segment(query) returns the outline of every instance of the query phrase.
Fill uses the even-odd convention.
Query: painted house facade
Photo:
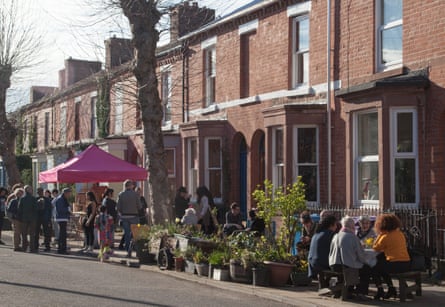
[[[163,132],[172,191],[183,184],[192,192],[200,185],[207,185],[218,202],[228,204],[234,201],[240,203],[244,213],[253,205],[251,193],[267,178],[277,186],[293,183],[299,175],[306,184],[306,196],[308,203],[315,206],[330,204],[346,207],[373,207],[388,208],[401,206],[438,208],[444,206],[445,152],[444,118],[445,82],[445,19],[440,12],[445,11],[445,3],[439,0],[433,1],[395,0],[319,1],[277,0],[273,1],[256,1],[225,17],[213,20],[212,10],[198,8],[196,4],[183,3],[180,8],[188,12],[199,12],[209,18],[205,25],[173,33],[171,43],[158,49],[159,88],[164,106]],[[142,165],[144,160],[143,138],[137,105],[134,99],[134,78],[119,62],[75,83],[68,89],[59,89],[55,99],[45,97],[25,108],[24,117],[30,128],[33,116],[38,116],[38,123],[45,122],[48,112],[49,142],[45,145],[46,128],[37,127],[38,146],[35,151],[36,171],[56,165],[48,151],[91,142],[110,144],[109,149],[129,161]],[[102,93],[109,93],[108,131],[100,136],[94,102]],[[107,80],[104,92],[98,86],[99,76]],[[178,9],[172,11],[172,16],[180,16]]]

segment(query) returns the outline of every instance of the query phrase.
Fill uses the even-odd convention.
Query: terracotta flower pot
[[[270,261],[264,261],[264,263],[269,270],[270,281],[270,285],[273,286],[277,287],[281,287],[287,284],[288,281],[291,273],[294,267],[294,265],[289,264]]]

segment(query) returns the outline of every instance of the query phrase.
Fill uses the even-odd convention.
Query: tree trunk
[[[15,140],[17,133],[15,128],[8,120],[6,114],[6,91],[11,85],[10,81],[12,74],[11,66],[7,65],[0,65],[0,152],[8,177],[8,181],[10,185],[21,182],[21,177],[17,166],[15,154]]]
[[[130,22],[132,34],[132,40],[135,50],[135,57],[133,63],[133,72],[136,78],[138,90],[137,96],[141,109],[142,120],[144,127],[144,140],[147,157],[146,163],[149,173],[149,197],[152,215],[151,216],[153,224],[161,224],[169,220],[171,208],[170,203],[170,195],[167,169],[165,163],[165,154],[164,149],[163,136],[161,128],[162,124],[163,112],[161,101],[158,90],[158,82],[156,72],[156,48],[159,37],[159,32],[155,29],[161,15],[156,6],[157,1],[151,0],[121,0],[120,2],[124,13]]]

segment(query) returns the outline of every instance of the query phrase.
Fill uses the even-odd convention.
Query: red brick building
[[[445,178],[445,120],[445,47],[445,1],[386,0],[322,1],[277,0],[273,1],[257,1],[229,15],[200,26],[180,31],[173,17],[172,42],[158,50],[160,90],[164,105],[164,137],[172,189],[184,184],[192,192],[200,185],[208,186],[218,202],[239,202],[245,210],[252,205],[251,192],[268,177],[275,185],[290,184],[300,175],[307,186],[306,196],[309,203],[316,205],[334,204],[346,207],[376,207],[417,206],[443,207],[445,192],[443,185]],[[56,100],[45,98],[25,109],[25,119],[50,112],[49,126],[53,129],[51,142],[43,147],[39,141],[36,157],[48,157],[47,148],[61,148],[82,140],[118,144],[124,158],[140,165],[144,159],[143,138],[134,97],[134,81],[122,64],[85,78],[59,93]],[[109,130],[105,139],[93,134],[92,98],[97,89],[98,76],[111,76],[107,78],[110,91]],[[189,16],[214,17],[213,11],[199,8],[194,4],[185,4],[171,14],[191,12]],[[77,109],[86,116],[79,121],[75,121],[77,100],[81,102]],[[37,140],[41,140],[46,130],[39,128]],[[66,112],[66,131],[61,119]]]

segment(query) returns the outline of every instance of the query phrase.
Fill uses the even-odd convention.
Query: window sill
[[[202,110],[201,114],[205,115],[208,114],[218,111],[218,108],[216,104],[212,104]]]
[[[310,87],[306,85],[302,85],[295,87],[295,88],[288,91],[288,95],[291,96],[301,96],[308,95],[313,93],[313,89]]]

